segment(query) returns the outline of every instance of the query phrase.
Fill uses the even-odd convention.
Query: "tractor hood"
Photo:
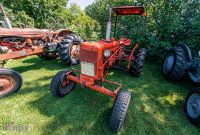
[[[6,28],[0,28],[0,36],[12,36],[27,37],[36,37],[40,35],[40,36],[43,35],[51,33],[53,31],[46,29],[42,29],[26,28],[23,29],[19,28],[8,29]]]
[[[114,37],[113,39],[112,37],[111,42],[106,42],[105,40],[101,40],[97,42],[82,42],[81,44],[81,48],[89,51],[98,51],[102,52],[106,49],[111,49],[116,47],[119,46],[120,42],[119,41],[115,41]]]

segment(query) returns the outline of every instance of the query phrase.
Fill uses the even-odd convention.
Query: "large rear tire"
[[[139,48],[135,56],[135,59],[132,63],[130,70],[133,75],[137,77],[139,77],[141,75],[142,69],[144,65],[146,55],[147,51],[145,48],[141,48],[140,50]]]
[[[170,50],[166,56],[164,61],[163,64],[162,72],[165,78],[168,80],[173,82],[179,80],[185,76],[185,72],[187,60],[186,54],[183,48],[181,47],[175,47]]]
[[[76,83],[67,79],[67,75],[66,75],[68,71],[69,70],[64,70],[59,72],[53,77],[53,78],[50,85],[50,89],[52,94],[56,97],[65,97],[67,95],[75,88],[76,84]],[[73,73],[70,73],[70,75],[76,76],[75,73],[71,72]]]
[[[124,123],[128,109],[131,98],[131,94],[129,92],[125,91],[121,91],[118,95],[116,101],[113,106],[112,115],[111,113],[110,121],[109,125],[112,131],[117,132],[115,133],[119,132]]]
[[[3,68],[1,69],[0,70],[0,97],[4,97],[12,93],[16,92],[21,88],[22,84],[22,79],[21,75],[17,72],[9,69],[5,69]]]
[[[186,116],[191,123],[197,126],[200,126],[200,88],[196,88],[192,90],[188,93],[188,94],[185,101],[184,108]]]
[[[79,56],[80,50],[80,45],[82,41],[82,39],[78,36],[74,34],[70,34],[63,38],[63,39],[61,43],[60,42],[57,49],[58,51],[58,53],[63,64],[68,65],[74,65],[78,64],[80,60]]]

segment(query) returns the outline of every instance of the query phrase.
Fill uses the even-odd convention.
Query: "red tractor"
[[[1,65],[0,72],[0,97],[5,96],[20,89],[22,85],[22,78],[18,72],[8,69],[3,68],[4,63],[11,59],[20,59],[32,55],[37,55],[43,59],[53,59],[59,56],[62,62],[66,64],[77,64],[79,61],[79,53],[78,49],[82,40],[72,32],[68,30],[63,29],[63,30],[54,31],[46,29],[41,29],[19,28],[12,28],[10,21],[6,15],[2,5],[0,5],[0,8],[4,17],[4,21],[1,21],[3,28],[0,28],[0,67]]]
[[[140,76],[141,72],[144,62],[146,54],[146,49],[140,49],[137,43],[131,50],[127,49],[131,44],[131,40],[122,36],[117,42],[114,38],[110,38],[111,34],[111,25],[112,27],[111,21],[112,11],[114,11],[116,18],[120,15],[146,15],[145,11],[143,7],[125,6],[120,7],[109,8],[109,20],[107,26],[106,38],[96,42],[82,42],[80,46],[80,63],[81,69],[64,70],[59,72],[55,76],[52,80],[50,87],[52,94],[57,97],[64,97],[72,91],[75,87],[76,83],[80,84],[82,87],[86,87],[114,98],[114,103],[109,126],[115,132],[119,132],[124,122],[125,118],[131,98],[131,94],[127,91],[121,91],[122,85],[116,82],[113,82],[105,79],[108,74],[109,73],[105,73],[106,70],[112,67],[119,69],[123,69],[130,72],[136,76]],[[103,85],[104,82],[109,83],[118,87],[117,89],[113,91],[106,88]],[[75,71],[80,75],[76,76]],[[122,65],[126,64],[126,66]]]

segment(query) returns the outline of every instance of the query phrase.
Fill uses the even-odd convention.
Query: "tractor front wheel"
[[[140,48],[142,49],[138,49],[137,54],[136,52],[135,58],[131,65],[130,70],[133,74],[134,76],[139,77],[141,75],[142,69],[144,65],[146,55],[147,51],[145,48]]]
[[[14,71],[9,69],[3,69],[5,68],[1,69],[0,70],[0,97],[4,97],[12,93],[16,92],[21,88],[22,84],[22,78],[20,74]]]
[[[191,123],[195,125],[200,126],[200,88],[196,88],[196,89],[191,90],[188,94],[185,101],[184,108],[186,115],[186,116]]]
[[[128,109],[131,98],[131,94],[129,92],[125,91],[121,91],[118,95],[116,101],[113,106],[112,115],[111,113],[110,121],[109,125],[112,131],[117,132],[115,133],[119,132],[124,123],[125,119]]]
[[[61,71],[56,74],[53,78],[50,85],[50,89],[52,94],[57,97],[65,97],[67,95],[75,88],[76,84],[76,83],[72,81],[67,78],[67,72],[70,72],[66,70],[63,71]],[[71,72],[73,73],[70,73],[70,75],[76,76],[75,73]]]

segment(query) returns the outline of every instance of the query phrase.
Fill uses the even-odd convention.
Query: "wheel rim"
[[[74,82],[73,82],[66,77],[64,77],[60,86],[60,91],[62,94],[66,94],[70,92],[71,90],[71,88],[72,90],[74,86]]]
[[[4,93],[6,93],[13,90],[14,86],[15,86],[15,82],[12,77],[8,76],[0,76],[0,95]]]
[[[196,94],[193,94],[193,96],[192,94],[188,100],[187,105],[187,111],[190,117],[194,118],[198,118],[200,115],[200,95]]]
[[[80,48],[80,47],[78,43],[74,43],[71,47],[70,52],[71,59],[79,59],[79,54],[80,50],[79,52]]]
[[[163,69],[164,74],[167,74],[172,70],[174,63],[175,58],[173,53],[171,53],[167,55],[164,62]]]

